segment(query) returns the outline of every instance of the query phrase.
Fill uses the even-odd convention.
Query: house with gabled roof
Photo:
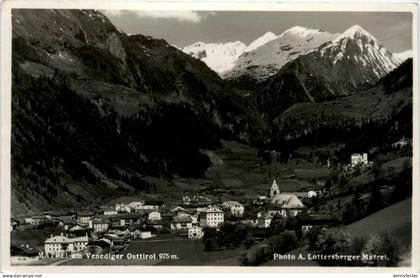
[[[337,224],[339,222],[338,219],[327,213],[301,213],[296,217],[297,221],[297,225],[301,228],[303,234],[311,230],[312,228],[317,227],[324,227],[333,226]]]
[[[171,229],[172,231],[181,230],[186,230],[192,227],[193,219],[189,216],[178,217],[180,216],[174,216],[171,221]]]
[[[71,232],[72,232],[85,229],[85,228],[80,225],[76,223],[77,224],[74,224],[70,226],[69,225],[68,231]]]
[[[134,239],[145,239],[154,237],[157,235],[153,235],[151,230],[142,226],[132,226],[130,227],[131,235]]]

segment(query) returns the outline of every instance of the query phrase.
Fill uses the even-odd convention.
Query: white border
[[[232,2],[228,3],[212,2],[192,2],[188,1],[180,2],[171,1],[163,2],[136,2],[81,0],[68,2],[48,0],[43,1],[21,0],[14,0],[1,3],[1,72],[0,133],[1,145],[0,152],[1,162],[0,166],[1,220],[1,246],[0,255],[2,271],[14,273],[24,272],[28,273],[77,272],[99,272],[103,273],[116,272],[251,272],[309,272],[376,273],[380,272],[395,273],[412,273],[419,272],[420,253],[419,232],[419,132],[418,61],[418,11],[417,6],[411,2],[395,3],[373,2],[356,4],[347,2],[338,4],[322,3],[274,3],[270,2],[254,3]],[[320,11],[395,12],[411,12],[413,16],[413,73],[414,77],[413,92],[413,180],[412,217],[413,223],[412,236],[412,267],[384,268],[338,267],[240,267],[176,266],[39,266],[10,266],[10,232],[9,228],[10,214],[10,146],[11,121],[11,13],[12,8],[32,8],[93,9],[119,9],[168,10],[204,10],[219,11],[223,10],[238,11]]]

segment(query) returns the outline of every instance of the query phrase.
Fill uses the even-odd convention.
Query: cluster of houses
[[[294,218],[306,208],[300,199],[316,196],[316,192],[302,192],[288,193],[281,192],[275,178],[269,186],[267,196],[259,200],[261,210],[253,217],[244,217],[246,206],[238,201],[230,200],[223,202],[213,202],[207,198],[198,196],[184,197],[178,206],[166,208],[163,201],[135,201],[127,203],[118,203],[112,206],[101,206],[94,212],[83,212],[75,213],[34,215],[26,217],[23,221],[25,225],[36,226],[49,223],[58,226],[63,232],[59,235],[52,235],[44,241],[44,254],[49,257],[59,257],[66,253],[80,253],[89,248],[109,248],[117,250],[125,248],[131,240],[148,239],[170,232],[191,239],[199,239],[203,237],[205,227],[218,228],[227,220],[246,224],[254,228],[263,229],[268,229],[274,216],[278,214],[288,218]],[[11,224],[11,231],[19,225],[19,221],[12,219]]]

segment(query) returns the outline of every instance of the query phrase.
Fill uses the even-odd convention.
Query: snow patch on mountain
[[[211,43],[197,42],[191,45],[184,47],[182,51],[194,57],[194,58],[202,60],[209,67],[215,71],[220,74],[221,73],[229,70],[233,67],[234,63],[237,59],[243,52],[246,48],[246,45],[240,41],[234,41],[236,42],[220,43]]]
[[[381,42],[370,33],[357,24],[344,31],[343,33],[320,49],[321,57],[327,57],[332,60],[334,65],[338,63],[346,64],[351,63],[365,68],[369,68],[375,74],[377,78],[380,78],[394,69],[402,62],[399,58],[395,56],[384,47]]]
[[[243,51],[245,52],[249,52],[254,50],[260,47],[273,40],[278,38],[278,36],[271,32],[267,32],[262,36],[258,38],[249,44],[249,46]]]
[[[409,50],[407,50],[397,53],[392,54],[401,60],[401,62],[402,62],[408,59],[413,57],[413,52],[410,48]]]

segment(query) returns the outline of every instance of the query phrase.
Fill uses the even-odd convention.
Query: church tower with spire
[[[280,194],[280,191],[276,180],[275,177],[277,174],[277,157],[278,155],[276,151],[270,151],[269,163],[268,168],[268,196],[270,200],[275,196]]]
[[[270,200],[275,196],[280,194],[280,192],[276,179],[274,179],[272,184],[271,185],[269,189],[269,198]]]

